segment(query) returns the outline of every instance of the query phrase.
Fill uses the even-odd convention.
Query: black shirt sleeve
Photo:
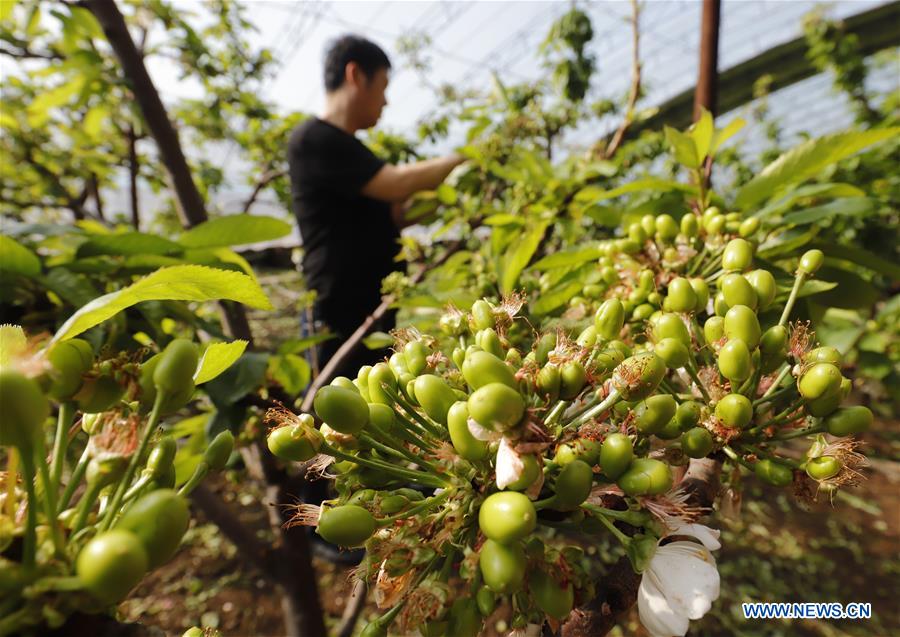
[[[385,164],[361,142],[356,137],[320,120],[316,120],[314,125],[307,129],[306,133],[291,144],[290,154],[302,181],[309,189],[324,190],[341,195],[356,195],[375,175]]]

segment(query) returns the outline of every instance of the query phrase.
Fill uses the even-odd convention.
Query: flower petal
[[[646,572],[639,587],[637,600],[640,622],[653,637],[667,637],[684,636],[688,630],[689,622],[687,617],[674,611],[657,586],[653,582]]]
[[[501,434],[498,433],[484,427],[472,418],[468,418],[467,424],[469,431],[473,437],[482,442],[490,442],[498,440],[501,438]]]
[[[517,481],[521,476],[524,470],[524,463],[518,453],[510,442],[508,438],[502,437],[500,443],[495,460],[496,482],[498,489],[505,489],[508,485]]]
[[[710,608],[713,601],[718,598],[720,580],[713,556],[707,549],[693,542],[675,542],[659,547],[650,564],[648,572],[653,582],[664,596],[674,611],[685,615],[691,619],[700,619]]]
[[[690,524],[679,521],[674,522],[674,526],[670,525],[670,535],[683,535],[693,537],[700,541],[708,550],[717,550],[721,548],[721,544],[719,541],[720,531],[701,524]]]

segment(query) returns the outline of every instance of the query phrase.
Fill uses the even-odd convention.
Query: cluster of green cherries
[[[4,448],[7,464],[0,509],[0,635],[26,635],[61,626],[73,612],[103,612],[124,599],[145,574],[167,562],[174,555],[191,520],[186,496],[209,472],[223,468],[233,449],[233,435],[222,433],[211,442],[191,478],[176,492],[174,462],[177,446],[174,438],[157,435],[160,418],[185,406],[194,391],[193,377],[198,364],[198,346],[187,339],[174,339],[163,351],[139,365],[126,354],[98,362],[90,343],[78,338],[60,341],[31,356],[31,364],[16,365],[15,354],[7,350],[0,371],[0,445]],[[22,330],[3,325],[5,348],[22,350],[22,359],[30,355]],[[46,448],[51,407],[58,412],[51,454]],[[68,456],[79,447],[83,448],[78,461]]]
[[[399,616],[403,630],[418,628],[426,635],[476,635],[502,601],[510,627],[565,619],[574,606],[592,597],[592,585],[582,569],[581,549],[548,541],[552,529],[611,534],[623,544],[637,571],[645,567],[646,548],[667,532],[649,510],[679,500],[671,493],[689,459],[712,457],[747,468],[767,483],[784,487],[804,477],[829,489],[840,483],[845,455],[819,435],[801,459],[779,452],[779,445],[819,434],[846,437],[866,430],[873,416],[865,407],[840,407],[850,385],[840,372],[841,354],[829,347],[810,348],[803,328],[787,322],[802,285],[822,266],[823,254],[815,249],[800,257],[791,288],[780,288],[772,272],[754,266],[756,224],[709,212],[687,215],[678,225],[668,215],[647,218],[629,228],[627,238],[609,241],[598,265],[605,282],[595,314],[575,330],[551,329],[530,333],[515,304],[476,300],[469,312],[449,311],[440,320],[440,335],[402,333],[389,360],[361,368],[355,379],[340,377],[318,391],[314,400],[315,415],[281,416],[268,438],[269,449],[281,459],[329,465],[339,496],[298,516],[299,523],[313,525],[324,539],[344,547],[367,546],[362,572],[379,591],[406,591],[383,604],[388,611],[366,628],[365,637],[384,635]],[[607,509],[594,494],[614,494],[627,506]],[[421,591],[442,591],[426,613],[421,612]],[[614,523],[623,521],[640,530],[635,536],[624,535]]]

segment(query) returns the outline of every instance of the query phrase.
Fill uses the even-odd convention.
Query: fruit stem
[[[189,479],[178,491],[178,495],[185,497],[191,493],[208,474],[210,468],[207,462],[201,461]]]
[[[16,507],[15,488],[17,481],[17,477],[19,458],[17,450],[11,447],[8,451],[5,500],[4,503],[4,510],[6,517],[14,520]]]
[[[825,427],[822,423],[802,429],[790,431],[778,436],[773,437],[772,440],[783,441],[823,432],[827,429]]]
[[[566,428],[577,428],[614,406],[621,398],[620,390],[612,389],[609,395],[601,402],[597,405],[589,409],[583,414],[566,425]]]
[[[730,447],[726,445],[727,446],[723,446],[722,451],[732,460],[737,463],[741,465],[752,472],[754,471],[753,466],[741,457]]]
[[[35,470],[33,458],[29,454],[30,449],[19,449],[22,465],[27,496],[27,513],[23,552],[23,565],[27,571],[35,567],[36,550],[37,502],[37,497],[34,484],[35,476]]]
[[[371,437],[365,434],[360,434],[359,439],[363,442],[386,454],[402,460],[410,461],[433,470],[435,469],[434,465],[423,458],[419,457],[405,449],[401,444],[394,448],[383,444]]]
[[[615,520],[624,522],[632,526],[641,527],[647,520],[647,515],[640,511],[631,511],[633,510],[622,511],[604,508],[589,504],[582,504],[581,507],[589,511],[596,512],[607,517]]]
[[[791,311],[795,303],[800,289],[808,276],[807,272],[799,271],[796,276],[790,295],[786,303],[778,325],[783,326],[786,324]]]
[[[68,427],[73,418],[75,406],[73,402],[65,402],[60,405],[59,409],[50,474],[52,487],[54,492],[58,492],[63,467],[65,463],[65,457],[68,440]]]
[[[708,392],[697,371],[690,363],[685,368],[687,373],[697,386],[702,396],[707,403],[712,402]]]
[[[400,512],[391,516],[384,518],[377,519],[379,526],[386,526],[398,520],[408,518],[428,510],[441,503],[453,492],[449,489],[446,489],[439,494],[426,499],[420,503],[405,511]]]
[[[80,483],[85,473],[90,460],[89,448],[86,446],[74,470],[73,470],[68,483],[61,497],[59,504],[59,510],[62,511],[66,509],[77,487]]]
[[[140,491],[150,483],[152,479],[150,473],[144,472],[134,484],[126,492],[123,498],[123,503],[127,503],[138,495]]]
[[[585,507],[582,505],[590,514],[601,522],[625,547],[631,542],[631,538],[627,536],[621,531],[608,519],[604,509],[597,507]]]
[[[118,484],[107,511],[98,530],[102,532],[109,529],[120,506],[125,492],[130,485],[139,464],[148,446],[151,437],[155,430],[160,416],[163,403],[165,399],[169,398],[169,393],[158,389],[153,407],[141,436],[139,446],[131,458],[123,478]]]
[[[430,434],[440,440],[445,439],[445,436],[438,426],[417,412],[400,394],[383,382],[382,389]]]
[[[553,406],[543,422],[547,425],[555,424],[564,412],[568,404],[568,401],[560,400]]]
[[[407,479],[428,486],[439,488],[447,487],[450,484],[444,480],[430,474],[412,470],[405,469],[390,464],[359,456],[354,456],[343,452],[326,443],[322,443],[322,448],[325,452],[334,457],[391,474],[397,477]]]
[[[784,379],[789,373],[791,368],[790,364],[785,364],[781,371],[776,379],[763,395],[761,400],[772,396],[776,389],[781,383]]]
[[[752,402],[753,407],[756,407],[761,404],[773,401],[794,390],[795,390],[795,386],[792,384],[784,387],[770,394],[764,396]]]
[[[433,450],[433,445],[427,442],[419,436],[421,429],[398,411],[395,411],[395,416],[401,425],[402,432],[398,431],[398,435],[405,440],[425,450],[429,451]]]
[[[46,461],[46,450],[43,436],[39,434],[36,438],[36,456],[38,460],[37,468],[40,474],[42,486],[44,506],[51,535],[57,555],[62,556],[64,552],[64,541],[57,521],[56,500],[57,490],[50,481],[50,474],[49,467]]]

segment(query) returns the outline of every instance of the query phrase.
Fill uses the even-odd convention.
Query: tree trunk
[[[208,217],[203,199],[194,181],[176,131],[168,117],[166,110],[144,64],[143,58],[130,35],[124,18],[113,0],[84,0],[83,4],[97,18],[122,66],[151,135],[157,144],[161,159],[169,174],[176,197],[180,217],[185,227],[191,227],[206,221]],[[274,523],[282,543],[276,548],[279,570],[270,575],[287,591],[283,603],[287,635],[309,637],[325,637],[325,630],[315,576],[305,535],[297,532],[291,533]],[[240,305],[226,302],[222,304],[226,329],[233,337],[251,340],[252,336],[244,309]],[[269,481],[269,491],[283,496],[283,483]],[[264,459],[267,451],[257,443],[256,449]],[[267,472],[266,479],[278,479]]]

